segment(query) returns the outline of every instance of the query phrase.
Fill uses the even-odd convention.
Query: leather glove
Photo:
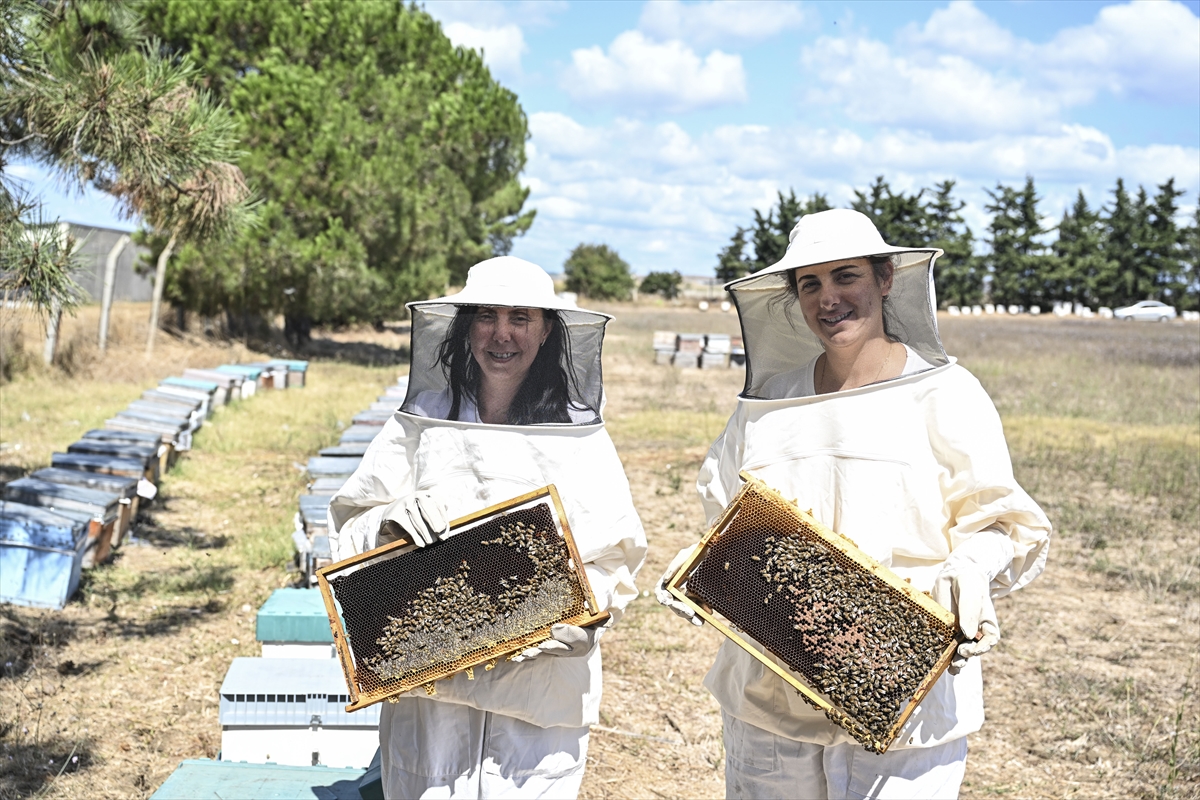
[[[559,657],[586,657],[595,644],[600,631],[605,625],[594,625],[588,628],[559,623],[551,626],[551,638],[537,645],[526,649],[510,660],[514,662],[526,661],[543,655]]]
[[[960,644],[949,668],[951,674],[957,674],[970,658],[979,656],[991,649],[1001,639],[996,613],[991,597],[990,578],[976,568],[951,566],[945,569],[936,577],[931,594],[934,600],[957,615],[959,627],[971,641]]]
[[[699,545],[692,545],[681,550],[673,560],[655,587],[655,595],[659,603],[667,607],[677,615],[697,626],[704,626],[704,620],[696,614],[692,608],[675,598],[667,588],[667,584],[674,576]]]
[[[419,547],[427,546],[445,536],[449,530],[449,522],[444,506],[428,492],[416,492],[393,502],[386,507],[377,538],[377,547],[404,538]]]

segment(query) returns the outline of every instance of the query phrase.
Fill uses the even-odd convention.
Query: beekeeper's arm
[[[388,518],[408,520],[405,501],[413,497],[414,484],[410,442],[402,427],[394,419],[389,421],[368,448],[358,468],[331,500],[329,510],[331,554],[336,562],[374,548],[380,544],[380,532]],[[393,537],[401,534],[400,526],[391,530]]]
[[[988,651],[1001,638],[993,600],[1029,583],[1044,569],[1052,526],[1038,505],[1015,481],[1000,418],[986,393],[974,378],[962,370],[963,381],[957,392],[936,396],[928,406],[927,421],[934,452],[943,468],[940,477],[945,506],[950,554],[933,584],[933,598],[958,615],[960,627],[971,641],[961,645],[951,668],[957,672],[968,659]]]

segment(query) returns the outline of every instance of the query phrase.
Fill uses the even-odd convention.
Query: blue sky
[[[1052,222],[1081,188],[1093,205],[1104,202],[1117,176],[1150,189],[1172,176],[1187,193],[1181,201],[1190,212],[1200,188],[1200,0],[1185,2],[847,2],[595,2],[431,0],[424,5],[456,43],[481,49],[495,76],[516,92],[531,123],[525,178],[538,219],[513,251],[556,273],[572,247],[583,241],[608,243],[639,272],[676,269],[686,274],[707,274],[735,227],[771,205],[777,190],[821,191],[840,206],[881,173],[896,187],[911,191],[948,178],[956,180],[969,223],[979,236],[986,223],[984,189],[1034,176]],[[76,221],[121,225],[103,195],[65,196],[31,168],[23,167],[55,215]]]

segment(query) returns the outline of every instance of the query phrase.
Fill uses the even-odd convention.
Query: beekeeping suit
[[[945,353],[937,329],[932,279],[933,261],[941,251],[887,246],[868,219],[854,211],[838,210],[804,217],[793,232],[788,252],[778,264],[728,285],[740,315],[747,357],[746,382],[734,414],[702,463],[697,486],[710,526],[738,489],[743,469],[767,483],[923,591],[931,590],[939,576],[964,565],[987,574],[993,599],[1025,586],[1044,569],[1051,526],[1042,511],[1015,481],[999,416],[979,382]],[[725,641],[705,682],[724,710],[730,795],[824,796],[826,791],[849,796],[955,797],[966,753],[964,736],[979,729],[984,719],[980,658],[967,658],[957,675],[943,674],[885,756],[868,755],[851,737],[805,703],[794,690],[732,642]],[[905,344],[908,360],[899,378],[850,390],[814,396],[813,367],[823,348],[786,290],[786,274],[795,267],[879,255],[890,255],[895,269],[885,315],[889,332]],[[830,783],[796,783],[815,766],[823,769]]]
[[[338,560],[375,547],[384,511],[392,501],[420,492],[434,495],[451,520],[552,483],[558,490],[596,601],[616,619],[637,593],[633,580],[644,558],[646,542],[620,461],[602,422],[601,344],[608,315],[579,309],[555,296],[551,279],[538,266],[507,256],[473,266],[462,293],[412,305],[412,364],[406,401],[370,446],[358,470],[330,503],[331,545]],[[589,725],[597,721],[601,690],[601,654],[594,638],[579,658],[540,657],[521,663],[502,662],[493,669],[438,682],[434,697],[411,693],[383,707],[380,728],[384,788],[388,797],[574,797],[582,780]],[[448,382],[437,361],[438,349],[461,305],[555,308],[570,335],[574,374],[569,423],[536,425],[483,424],[469,402],[459,409],[459,421],[446,420]]]

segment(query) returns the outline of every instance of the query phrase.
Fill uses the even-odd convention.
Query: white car
[[[1145,300],[1126,307],[1115,309],[1112,315],[1118,320],[1135,320],[1164,322],[1176,318],[1176,309],[1161,302],[1153,300]]]

